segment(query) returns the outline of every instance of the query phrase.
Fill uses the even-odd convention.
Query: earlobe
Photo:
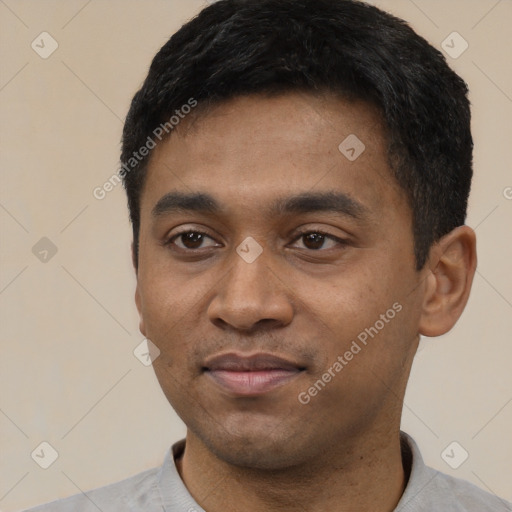
[[[469,226],[459,226],[443,237],[432,247],[427,265],[429,267],[424,286],[424,292],[422,310],[419,327],[419,333],[429,337],[439,336],[447,332],[453,327],[465,308],[469,295],[477,263],[476,250],[476,239],[474,231]]]

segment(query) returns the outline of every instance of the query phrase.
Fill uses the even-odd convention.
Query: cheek
[[[385,311],[392,303],[390,296],[390,283],[378,280],[368,265],[359,265],[357,268],[353,267],[343,270],[331,280],[332,284],[327,288],[321,285],[314,294],[308,293],[309,300],[321,304],[322,317],[328,324],[333,326],[335,332],[343,334],[342,338],[346,338],[346,335],[356,335],[357,331],[367,326],[369,322],[373,323],[380,313]]]
[[[324,347],[333,363],[338,356],[347,356],[354,371],[368,372],[368,368],[387,368],[391,371],[402,366],[402,362],[417,334],[415,327],[417,323],[418,309],[414,304],[413,283],[413,276],[396,265],[386,265],[382,259],[374,265],[370,262],[339,274],[336,280],[328,290],[318,288],[314,294],[310,295],[312,304],[320,301],[321,306],[317,310],[320,318],[329,328],[332,342]],[[358,360],[357,365],[350,362]]]
[[[181,317],[186,309],[198,294],[198,284],[194,279],[184,275],[180,270],[169,264],[169,260],[159,251],[148,248],[143,256],[144,260],[140,266],[140,273],[138,277],[138,282],[142,303],[142,311],[147,321],[156,326],[162,323],[169,324]]]
[[[141,299],[141,313],[145,328],[146,335],[160,350],[159,365],[155,365],[155,371],[169,371],[170,365],[175,373],[196,372],[191,366],[194,354],[202,340],[208,340],[208,324],[205,320],[205,313],[206,303],[215,281],[207,279],[206,275],[199,275],[193,276],[180,274],[168,268],[162,269],[155,265],[148,266],[144,274],[139,276],[139,288]]]
[[[165,274],[147,273],[139,278],[138,288],[141,299],[141,314],[147,337],[158,346],[161,352],[166,352],[178,342],[181,337],[177,335],[181,326],[180,319],[186,317],[187,305],[187,298],[183,294]]]

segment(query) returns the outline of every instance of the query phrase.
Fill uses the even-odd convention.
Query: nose
[[[270,266],[270,258],[265,248],[263,252],[255,261],[249,263],[242,258],[234,251],[230,263],[230,269],[218,285],[216,293],[208,306],[208,315],[211,322],[222,328],[229,326],[234,329],[242,331],[251,331],[259,328],[280,327],[288,325],[293,317],[293,305],[289,299],[290,292],[283,280]]]

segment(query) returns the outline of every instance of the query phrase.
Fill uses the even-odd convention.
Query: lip
[[[211,378],[225,390],[237,396],[258,396],[269,392],[288,383],[302,373],[305,368],[299,364],[276,355],[265,353],[259,353],[248,355],[233,353],[219,355],[208,359],[203,368],[204,373]]]

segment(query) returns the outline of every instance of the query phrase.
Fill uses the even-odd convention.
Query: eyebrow
[[[368,208],[345,193],[333,192],[308,192],[292,196],[279,198],[269,205],[268,216],[281,216],[292,213],[330,212],[351,217],[360,221],[370,213]],[[175,213],[184,213],[195,212],[205,214],[221,214],[223,209],[218,201],[209,194],[199,193],[170,192],[159,199],[151,212],[154,218]]]

